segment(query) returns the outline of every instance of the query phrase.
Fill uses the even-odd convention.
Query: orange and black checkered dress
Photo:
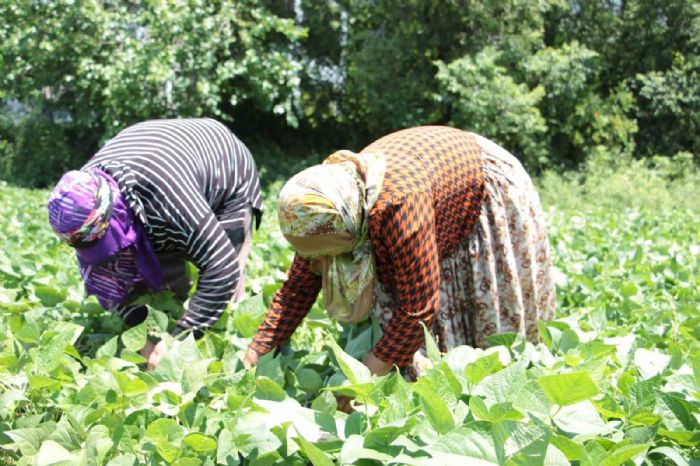
[[[447,127],[429,126],[402,130],[383,137],[365,148],[363,152],[382,152],[386,158],[387,167],[381,193],[369,216],[369,236],[375,256],[378,280],[392,292],[396,305],[393,316],[373,352],[379,359],[401,366],[410,365],[413,355],[423,342],[422,321],[430,329],[439,305],[440,261],[466,240],[478,218],[485,190],[481,151],[473,136],[463,131]],[[321,277],[311,272],[308,261],[297,256],[290,267],[288,278],[276,294],[269,310],[251,346],[258,353],[265,353],[286,342],[313,305],[321,288]]]

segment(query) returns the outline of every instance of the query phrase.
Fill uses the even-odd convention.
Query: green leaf
[[[52,440],[45,440],[41,445],[36,460],[36,466],[68,466],[76,464],[78,460],[78,457],[67,450],[63,446]]]
[[[316,393],[321,389],[323,385],[323,381],[317,371],[307,368],[303,368],[297,373],[297,377],[299,382],[299,388],[309,393]]]
[[[478,383],[487,376],[499,371],[504,367],[501,364],[497,353],[493,353],[482,357],[472,363],[467,365],[465,369],[466,378],[469,383],[474,385]]]
[[[512,403],[514,408],[519,410],[522,412],[529,412],[545,416],[549,416],[552,408],[552,404],[543,389],[536,381],[532,380],[527,382],[523,388],[516,395]]]
[[[138,461],[135,455],[129,453],[129,454],[120,455],[115,457],[106,464],[106,466],[138,466]]]
[[[569,350],[574,349],[579,345],[579,338],[576,332],[570,329],[565,329],[562,333],[559,342],[559,351],[566,354]]]
[[[147,338],[147,330],[146,323],[142,321],[142,323],[131,328],[122,333],[121,338],[122,342],[127,349],[131,351],[136,352],[140,350],[145,346]]]
[[[333,415],[337,408],[337,402],[335,396],[329,391],[322,391],[313,401],[311,407],[315,410],[325,413]]]
[[[562,407],[553,418],[554,424],[565,432],[584,435],[604,435],[610,433],[613,429],[603,421],[595,408],[590,401],[583,401],[575,404]]]
[[[442,360],[441,353],[437,344],[432,334],[428,329],[422,321],[421,324],[423,328],[425,345],[428,358],[436,365]]]
[[[480,466],[495,465],[499,464],[496,452],[496,447],[492,436],[488,429],[482,429],[476,426],[471,427],[462,427],[440,438],[430,445],[425,448],[436,461],[435,465],[469,465]]]
[[[348,417],[345,423],[345,436],[349,437],[352,435],[364,435],[369,427],[369,422],[366,414],[360,411],[355,411]]]
[[[492,335],[486,336],[486,340],[489,346],[497,346],[502,345],[508,347],[510,347],[516,340],[519,334],[510,332],[512,333],[503,333]]]
[[[278,401],[282,401],[288,396],[282,387],[272,380],[266,377],[257,377],[256,382],[256,389],[255,396],[260,399]]]
[[[184,429],[172,419],[164,418],[156,420],[150,424],[146,430],[144,438],[152,442],[155,446],[158,453],[168,462],[173,462],[180,450],[180,444],[184,435]]]
[[[412,385],[412,390],[418,393],[424,413],[432,427],[440,433],[445,434],[455,429],[456,426],[454,418],[446,403],[440,398],[435,390],[429,382],[425,379],[420,379]]]
[[[642,348],[638,348],[634,354],[634,362],[638,369],[643,379],[648,379],[662,373],[670,363],[671,357],[665,354],[660,353],[656,351],[649,350]]]
[[[119,337],[112,337],[103,345],[99,348],[95,354],[99,358],[113,358],[117,353],[117,341]]]
[[[219,435],[217,443],[217,464],[227,465],[230,464],[238,464],[238,450],[235,445],[234,436],[230,430],[224,428]]]
[[[582,450],[582,445],[562,435],[557,435],[552,436],[550,440],[551,444],[558,448],[559,450],[563,452],[567,459],[571,461],[576,461],[581,458]]]
[[[194,450],[199,453],[204,453],[212,451],[217,449],[217,441],[212,437],[198,432],[194,432],[189,434],[184,437],[183,442]]]
[[[581,466],[598,466],[602,465],[604,461],[607,456],[607,452],[597,441],[591,441],[586,444],[582,450],[581,455]]]
[[[372,378],[369,369],[363,364],[350,356],[341,349],[333,339],[330,340],[330,345],[340,368],[343,373],[352,384],[361,384],[371,382]]]
[[[51,422],[46,422],[36,427],[15,429],[4,433],[11,438],[13,442],[24,456],[32,456],[37,454],[42,443],[55,429],[57,423]]]
[[[648,450],[649,446],[648,444],[633,444],[627,445],[613,447],[610,451],[608,451],[605,459],[601,464],[601,466],[619,466],[636,457],[643,454]]]
[[[522,390],[527,381],[524,367],[521,361],[507,367],[481,380],[477,387],[479,393],[483,393],[485,400],[489,403],[495,403],[508,402],[516,396],[518,392]]]
[[[568,373],[542,376],[538,378],[538,382],[551,402],[562,406],[566,406],[592,398],[598,394],[599,390],[586,372],[576,372],[572,373]]]
[[[34,287],[34,293],[44,306],[48,307],[52,307],[57,305],[64,301],[67,297],[67,293],[65,289],[60,289],[55,286],[42,285],[38,285]]]
[[[648,455],[662,455],[672,461],[678,466],[690,466],[688,462],[677,449],[671,447],[667,447],[659,447],[649,451]]]
[[[316,446],[304,439],[302,435],[297,431],[298,436],[296,440],[299,444],[304,454],[314,466],[333,466],[334,464],[333,459]]]
[[[509,420],[504,420],[494,423],[492,431],[495,445],[501,461],[523,452],[532,461],[536,458],[541,458],[537,462],[544,460],[548,443],[548,437],[546,433],[542,428],[520,422]],[[525,464],[522,459],[511,458],[518,464]]]
[[[474,417],[480,420],[491,421],[491,416],[489,412],[489,409],[483,400],[483,399],[478,396],[472,396],[469,400],[469,407]]]
[[[263,376],[270,379],[279,385],[284,385],[285,382],[284,377],[284,373],[281,367],[280,357],[275,355],[273,351],[271,351],[260,357],[257,363],[255,372],[257,376]]]

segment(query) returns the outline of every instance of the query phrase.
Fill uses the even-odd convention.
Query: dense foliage
[[[226,121],[243,140],[255,146],[262,141],[280,146],[285,153],[322,152],[340,147],[357,148],[394,129],[429,123],[449,124],[482,132],[515,152],[531,169],[577,165],[592,154],[653,156],[700,151],[700,4],[693,0],[631,0],[617,1],[529,0],[502,2],[479,0],[287,0],[206,1],[202,0],[112,1],[63,1],[0,0],[0,176],[14,183],[48,185],[65,169],[81,165],[106,139],[125,126],[147,118],[212,116]]]
[[[272,215],[266,215],[251,252],[246,301],[229,309],[216,329],[197,342],[191,339],[176,343],[155,372],[146,372],[138,352],[149,334],[160,335],[181,309],[165,294],[152,300],[149,321],[128,331],[91,298],[85,300],[71,251],[52,236],[44,215],[45,191],[31,191],[0,184],[0,231],[5,245],[0,254],[0,463],[50,465],[265,465],[400,464],[424,466],[471,465],[700,465],[700,207],[699,178],[687,156],[671,163],[661,158],[651,170],[646,163],[590,164],[589,170],[572,181],[550,174],[541,181],[558,277],[559,312],[556,321],[541,323],[542,343],[534,346],[511,334],[493,336],[488,350],[463,346],[441,355],[432,343],[427,348],[433,367],[413,385],[398,376],[371,377],[358,361],[377,338],[377,328],[368,323],[344,328],[331,321],[317,305],[282,354],[263,358],[256,370],[244,371],[240,359],[292,257]],[[334,392],[356,396],[356,412],[350,415],[336,411]],[[267,206],[272,212],[278,181],[267,188]]]

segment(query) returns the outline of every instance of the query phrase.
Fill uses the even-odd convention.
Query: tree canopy
[[[425,124],[447,124],[483,133],[513,151],[532,170],[553,167],[574,167],[592,156],[672,156],[681,152],[700,154],[700,4],[692,0],[514,0],[238,0],[60,1],[0,0],[0,177],[22,184],[48,185],[64,170],[81,165],[103,142],[127,125],[149,118],[209,116],[225,121],[251,147],[273,144],[288,156],[343,148],[358,149],[380,135],[404,127]]]

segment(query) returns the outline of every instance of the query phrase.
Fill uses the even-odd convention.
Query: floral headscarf
[[[323,277],[324,304],[328,312],[341,322],[356,322],[366,317],[373,303],[373,289],[376,278],[375,266],[370,242],[367,236],[369,212],[380,194],[386,168],[385,157],[380,153],[368,153],[356,154],[349,151],[338,151],[330,156],[320,165],[311,167],[297,174],[286,183],[280,194],[278,213],[282,232],[301,257],[313,258],[313,266]]]

